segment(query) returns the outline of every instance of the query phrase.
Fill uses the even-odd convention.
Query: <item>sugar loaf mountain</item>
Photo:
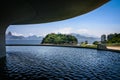
[[[71,35],[63,34],[58,34],[53,33],[46,35],[45,39],[44,37],[41,44],[49,44],[62,45],[77,45],[78,42],[76,37]]]
[[[39,40],[43,39],[43,36],[36,37],[38,36],[35,35],[28,36],[26,37],[18,35],[20,36],[16,35],[15,35],[11,32],[8,32],[6,35],[6,40]]]

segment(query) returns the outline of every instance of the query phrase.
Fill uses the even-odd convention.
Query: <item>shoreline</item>
[[[107,49],[100,49],[89,47],[85,47],[73,45],[61,45],[47,44],[6,44],[6,46],[47,46],[60,47],[65,47],[76,48],[80,48],[93,49],[106,51],[119,52],[120,54],[120,47],[116,46],[118,47],[114,46],[107,46]]]

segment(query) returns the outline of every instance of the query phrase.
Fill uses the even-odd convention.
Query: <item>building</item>
[[[101,37],[101,43],[105,43],[106,41],[106,35],[104,33]]]

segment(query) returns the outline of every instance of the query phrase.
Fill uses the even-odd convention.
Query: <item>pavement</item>
[[[120,50],[120,46],[107,46],[108,49],[119,50]]]

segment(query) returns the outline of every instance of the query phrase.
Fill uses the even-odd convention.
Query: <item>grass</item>
[[[107,43],[107,46],[120,46],[120,43]]]
[[[83,47],[92,48],[97,48],[97,45],[93,45],[82,44],[79,46]]]

